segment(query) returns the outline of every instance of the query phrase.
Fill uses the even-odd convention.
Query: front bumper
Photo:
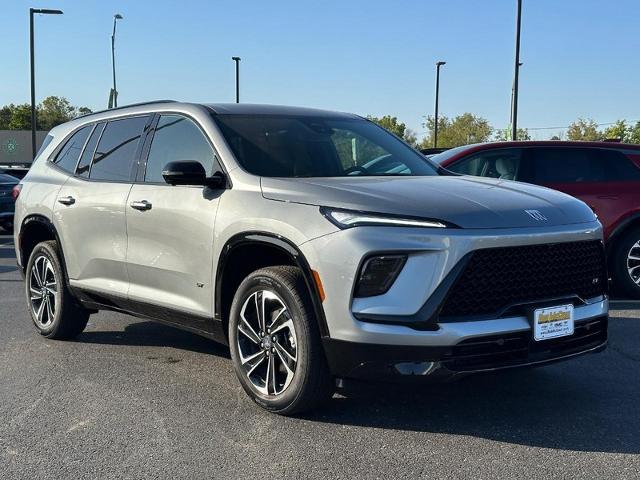
[[[432,335],[431,345],[390,345],[361,343],[325,338],[324,345],[331,372],[337,377],[367,380],[440,379],[458,377],[474,373],[519,367],[539,365],[571,358],[581,354],[605,350],[607,342],[608,310],[607,299],[575,309],[575,331],[573,335],[556,339],[536,342],[533,338],[529,321],[526,317],[514,317],[483,321],[460,322],[449,324],[441,324],[437,332],[419,332]]]

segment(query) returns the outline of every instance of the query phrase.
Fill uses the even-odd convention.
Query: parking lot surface
[[[249,401],[234,376],[227,349],[208,340],[148,321],[105,311],[92,316],[86,331],[73,342],[48,341],[36,334],[27,313],[21,278],[16,268],[11,236],[0,235],[0,477],[5,478],[360,478],[640,478],[640,302],[613,302],[609,348],[601,353],[542,368],[479,376],[455,383],[403,389],[383,385],[334,398],[326,408],[300,418],[282,418],[263,411]]]

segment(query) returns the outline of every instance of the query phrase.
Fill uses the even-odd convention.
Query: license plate
[[[572,304],[559,306],[536,309],[534,312],[534,340],[539,341],[572,335],[574,332],[574,316],[573,314],[574,308]]]

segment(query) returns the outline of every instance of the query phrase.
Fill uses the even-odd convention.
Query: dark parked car
[[[16,163],[14,164],[0,164],[0,175],[5,174],[9,175],[18,179],[22,179],[27,173],[29,171],[30,165],[29,163]]]
[[[634,298],[640,298],[640,146],[608,142],[530,141],[526,142],[501,142],[469,145],[455,148],[430,157],[431,160],[456,173],[519,181],[545,186],[567,193],[584,201],[595,211],[604,227],[608,264],[615,289]]]
[[[13,226],[13,224],[15,205],[12,193],[13,188],[19,183],[18,179],[12,176],[4,174],[0,174],[0,229],[11,230]]]

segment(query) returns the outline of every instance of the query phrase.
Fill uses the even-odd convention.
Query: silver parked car
[[[242,387],[262,407],[281,414],[293,414],[318,405],[349,379],[384,380],[428,380],[555,361],[606,348],[608,308],[601,226],[587,205],[565,194],[532,185],[447,174],[386,130],[356,115],[300,108],[236,104],[191,104],[166,101],[131,106],[85,116],[53,129],[44,148],[20,185],[14,229],[17,258],[26,277],[26,296],[33,323],[43,336],[59,339],[75,337],[83,331],[92,312],[110,309],[164,322],[229,344],[233,364]]]

